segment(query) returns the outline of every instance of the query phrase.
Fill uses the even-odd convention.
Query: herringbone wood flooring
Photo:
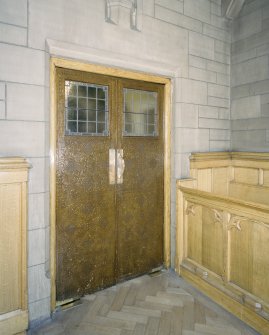
[[[143,276],[118,285],[81,299],[81,304],[73,308],[62,311],[56,312],[52,321],[37,329],[28,332],[32,335],[155,335],[204,335],[208,334],[229,335],[245,335],[258,334],[234,317],[212,302],[172,272],[163,272],[156,277]]]

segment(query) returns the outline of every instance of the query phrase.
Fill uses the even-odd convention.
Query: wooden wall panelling
[[[253,228],[250,221],[244,218],[236,217],[239,221],[237,226],[235,225],[230,228],[231,239],[230,250],[230,281],[234,283],[247,291],[252,292],[253,268]]]
[[[183,244],[184,238],[184,230],[186,233],[186,228],[184,227],[186,220],[186,212],[187,204],[183,196],[183,193],[179,190],[181,186],[185,187],[194,188],[195,186],[195,180],[193,179],[184,179],[182,180],[178,180],[176,186],[177,190],[176,195],[176,215],[177,219],[176,232],[176,244],[175,265],[175,269],[179,275],[180,273],[180,266],[185,256],[186,258],[186,247],[184,243]]]
[[[265,186],[269,186],[269,170],[263,170],[263,185]]]
[[[223,277],[224,271],[224,266],[223,262],[224,260],[224,256],[223,252],[224,248],[223,241],[224,243],[223,218],[223,212],[214,208],[203,206],[202,215],[202,265],[211,271]]]
[[[192,180],[185,181],[183,180],[177,181],[177,214],[176,271],[223,306],[263,334],[269,334],[269,189],[269,154],[249,153],[200,153],[191,155],[190,162]]]
[[[0,270],[0,335],[24,334],[28,326],[27,295],[27,248],[26,239],[27,229],[26,225],[27,219],[27,185],[29,164],[22,158],[12,157],[14,158],[1,158],[0,159]]]
[[[199,169],[197,173],[197,189],[204,191],[211,192],[212,190],[212,170],[211,168],[209,169]]]
[[[259,184],[259,169],[247,168],[235,167],[234,170],[234,181],[238,183],[242,183],[246,184],[257,185]]]
[[[242,199],[242,200],[260,204],[269,205],[269,187],[241,184],[240,184],[232,182],[229,185],[229,196],[235,198]]]
[[[269,280],[269,263],[268,259],[269,251],[269,223],[266,224],[261,222],[254,222],[252,231],[253,235],[253,248],[252,252],[253,256],[253,273],[252,288],[251,292],[256,296],[263,300],[269,305],[269,286],[268,282]]]
[[[1,218],[0,233],[1,238],[0,249],[0,254],[2,255],[0,258],[0,282],[1,286],[0,289],[1,293],[0,306],[0,314],[6,313],[20,308],[21,304],[21,289],[20,270],[21,264],[19,261],[21,250],[21,223],[20,202],[21,184],[13,184],[5,185],[0,185],[0,214]],[[17,224],[13,225],[15,221]]]
[[[228,195],[228,179],[229,181],[228,174],[229,172],[228,167],[223,167],[219,168],[213,168],[212,171],[212,192],[216,194],[224,195]]]
[[[202,263],[202,206],[187,201],[186,211],[185,209],[185,215],[184,226],[187,231],[187,235],[185,239],[186,243],[186,257],[200,264]]]

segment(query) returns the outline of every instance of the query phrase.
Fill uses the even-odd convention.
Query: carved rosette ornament
[[[247,221],[249,219],[243,218],[245,217],[235,216],[231,215],[228,225],[228,230],[230,230],[234,228],[240,231],[242,230],[240,223],[243,221]]]
[[[192,204],[188,204],[185,213],[186,211],[186,215],[190,215],[194,216],[196,215],[195,210],[196,205]]]
[[[212,210],[214,214],[215,219],[215,223],[218,223],[223,224],[223,216],[221,212],[215,209],[212,209]]]

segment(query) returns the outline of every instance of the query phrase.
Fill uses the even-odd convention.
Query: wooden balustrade
[[[263,334],[269,334],[269,182],[269,154],[247,153],[210,153],[208,154],[195,154],[191,156],[191,179],[177,181],[177,234],[176,269],[179,274],[189,280],[217,302]]]

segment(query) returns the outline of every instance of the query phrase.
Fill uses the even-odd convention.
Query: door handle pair
[[[125,168],[125,162],[123,156],[123,149],[109,149],[109,184],[113,185],[116,184],[122,184],[123,182],[123,176]]]

